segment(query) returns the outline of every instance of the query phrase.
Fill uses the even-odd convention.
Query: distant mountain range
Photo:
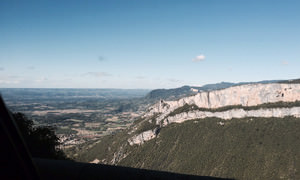
[[[183,86],[178,88],[170,89],[157,89],[153,90],[147,94],[146,98],[160,100],[158,99],[170,100],[174,100],[187,96],[193,95],[199,92],[204,91],[209,91],[223,89],[235,86],[246,84],[253,84],[257,83],[264,84],[280,82],[283,82],[283,80],[263,80],[265,81],[251,82],[242,82],[238,83],[224,82],[217,83],[204,85],[200,87],[196,86]]]

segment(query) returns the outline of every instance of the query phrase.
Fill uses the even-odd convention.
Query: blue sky
[[[300,2],[286,0],[254,1],[207,0],[183,1],[169,0],[153,1],[130,0],[84,1],[66,0],[62,1],[54,0],[24,1],[0,0],[0,87],[43,88],[142,88],[146,89],[165,88],[172,88],[187,85],[201,85],[223,81],[234,82],[300,78]]]

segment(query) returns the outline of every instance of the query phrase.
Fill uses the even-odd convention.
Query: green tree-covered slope
[[[158,137],[146,142],[139,146],[137,145],[131,146],[127,143],[129,129],[115,135],[106,137],[92,147],[87,150],[81,149],[77,156],[77,160],[84,161],[91,161],[96,158],[105,163],[112,163],[113,157],[121,157],[119,162],[114,164],[126,166],[183,173],[207,176],[226,177],[240,179],[300,179],[300,175],[299,171],[300,165],[300,119],[292,117],[286,117],[284,118],[248,118],[227,120],[227,121],[215,118],[209,118],[198,120],[192,120],[179,124],[171,124],[161,129]]]

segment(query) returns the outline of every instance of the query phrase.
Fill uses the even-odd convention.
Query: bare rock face
[[[160,120],[164,118],[163,116],[168,114],[172,111],[186,104],[192,105],[193,104],[197,105],[200,108],[218,108],[226,106],[238,105],[247,106],[255,106],[266,103],[272,103],[281,101],[288,102],[293,102],[300,99],[300,84],[284,84],[275,83],[271,84],[255,84],[236,86],[225,89],[208,92],[201,92],[193,96],[183,98],[176,101],[161,101],[151,107],[149,112],[144,116],[151,116],[156,113],[162,113]]]
[[[282,117],[289,116],[300,117],[300,107],[284,108],[268,108],[253,110],[246,110],[239,108],[235,108],[228,110],[219,112],[215,112],[195,110],[184,112],[171,116],[170,113],[176,109],[185,105],[185,104],[198,106],[200,108],[213,109],[228,106],[234,106],[238,105],[245,106],[255,106],[266,103],[285,102],[294,102],[300,100],[300,84],[271,83],[273,84],[252,84],[235,86],[225,89],[207,92],[201,92],[193,96],[183,98],[176,101],[165,101],[161,100],[156,104],[149,108],[149,111],[144,116],[147,120],[147,117],[153,117],[154,114],[158,115],[156,119],[156,125],[165,126],[171,123],[180,123],[188,120],[197,119],[201,119],[209,117],[215,117],[227,120],[234,118],[255,117]],[[132,145],[136,144],[140,145],[149,140],[155,138],[157,134],[155,129],[142,132],[141,134],[133,136],[132,138],[128,139],[129,144]]]
[[[156,137],[156,129],[152,130],[150,130],[142,132],[142,133],[132,137],[133,138],[128,139],[129,144],[132,145],[136,144],[139,145],[143,144],[144,142],[152,139]]]
[[[127,157],[125,156],[129,155],[124,152],[124,148],[126,145],[127,144],[123,144],[119,149],[117,152],[115,152],[111,161],[110,164],[114,165],[121,161],[123,159]]]

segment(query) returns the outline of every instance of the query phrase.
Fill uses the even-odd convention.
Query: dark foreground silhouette
[[[183,179],[190,180],[199,179],[204,180],[221,179],[223,178],[218,178],[203,176],[197,176],[181,174],[167,172],[157,171],[148,170],[125,167],[106,165],[96,164],[83,163],[61,160],[38,159],[34,159],[34,163],[35,162],[41,175],[45,179],[58,179],[56,178],[65,179],[125,179],[170,179]]]

